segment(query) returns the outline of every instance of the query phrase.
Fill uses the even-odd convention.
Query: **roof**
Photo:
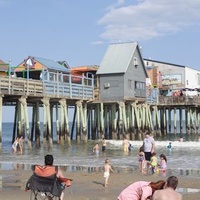
[[[4,62],[5,61],[0,60],[0,71],[3,71],[7,72],[9,67],[9,64]]]
[[[99,66],[95,65],[89,65],[85,66],[80,66],[69,69],[73,72],[75,71],[80,72],[89,72],[93,71],[96,72],[98,70]]]
[[[185,68],[187,66],[182,65],[174,64],[166,62],[149,59],[145,59],[145,58],[142,60],[149,62],[147,61],[151,62],[163,64],[168,65],[173,65],[173,66]]]
[[[49,69],[52,69],[58,71],[70,72],[70,71],[69,69],[65,67],[65,65],[60,64],[56,61],[48,59],[36,57],[33,57],[34,59],[35,60]]]
[[[126,72],[134,53],[138,45],[136,44],[138,43],[130,42],[128,43],[124,43],[110,44],[104,56],[99,68],[97,72],[97,74],[107,74],[120,73],[124,73]]]

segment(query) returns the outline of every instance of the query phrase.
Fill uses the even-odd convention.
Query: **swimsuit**
[[[110,174],[109,172],[104,172],[104,178],[108,178]]]

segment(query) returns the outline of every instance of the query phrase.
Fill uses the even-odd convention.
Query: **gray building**
[[[146,101],[146,78],[148,77],[143,60],[139,47],[137,43],[130,42],[128,43],[124,43],[110,44],[103,58],[97,73],[99,80],[100,93],[99,100],[104,101],[124,101],[128,100],[133,101],[137,100],[140,101]]]

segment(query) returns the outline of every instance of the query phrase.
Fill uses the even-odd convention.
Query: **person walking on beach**
[[[106,148],[106,141],[104,137],[102,140],[102,152],[105,152]]]
[[[165,185],[165,189],[161,190],[159,190],[155,191],[152,197],[152,200],[182,200],[182,195],[174,190],[176,189],[176,188],[178,184],[178,178],[174,176],[170,176],[167,180]]]
[[[106,159],[105,162],[103,169],[104,173],[104,180],[105,178],[104,186],[107,187],[108,187],[108,182],[110,174],[110,172],[113,172],[114,174],[114,172],[111,166],[110,167],[110,163],[109,159]]]
[[[153,137],[151,137],[149,132],[146,132],[145,137],[143,141],[143,146],[145,155],[145,159],[148,161],[150,161],[152,154],[155,150],[155,142]]]
[[[164,188],[165,182],[164,180],[160,180],[156,182],[138,181],[130,185],[122,191],[118,197],[118,200],[145,200],[150,199],[152,195],[153,195],[156,190],[160,190]]]

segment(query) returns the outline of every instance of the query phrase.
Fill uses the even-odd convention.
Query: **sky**
[[[10,62],[12,67],[16,66],[29,56],[35,56],[55,60],[63,60],[67,61],[70,67],[86,65],[99,65],[110,43],[116,43],[133,41],[139,44],[143,58],[187,66],[200,70],[199,58],[200,38],[200,0],[0,0],[0,59],[7,63]]]
[[[200,42],[199,38],[200,34],[200,0],[97,0],[4,0],[0,0],[0,58],[5,62],[10,62],[12,66],[16,66],[29,56],[35,56],[55,60],[63,60],[67,61],[70,67],[85,65],[100,65],[102,59],[109,44],[113,43],[133,41],[138,43],[144,58],[188,66],[200,70],[200,66],[198,57]]]

